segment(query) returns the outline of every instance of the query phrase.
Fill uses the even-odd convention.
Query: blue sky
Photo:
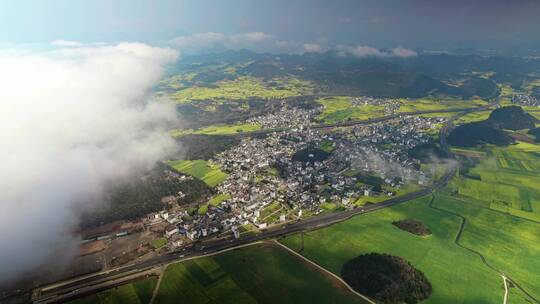
[[[540,1],[528,0],[398,0],[394,1],[374,0],[205,0],[182,1],[162,0],[152,1],[130,0],[0,0],[0,43],[44,43],[58,39],[92,42],[139,41],[165,45],[172,37],[211,32],[217,32],[230,35],[251,32],[263,32],[287,41],[312,42],[322,42],[330,44],[363,44],[381,47],[402,46],[412,47],[438,45],[454,45],[464,43],[509,43],[538,42],[540,34]]]

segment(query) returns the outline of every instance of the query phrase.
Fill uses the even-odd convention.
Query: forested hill
[[[517,130],[528,129],[532,129],[538,121],[536,118],[528,113],[524,112],[522,108],[518,106],[509,106],[504,108],[495,109],[490,115],[486,122],[493,127],[500,129]]]
[[[535,117],[525,112],[521,107],[515,106],[510,106],[497,109],[490,114],[489,118],[483,121],[464,124],[457,127],[451,132],[448,138],[449,143],[456,146],[470,147],[483,144],[492,144],[500,146],[508,145],[514,141],[512,137],[507,134],[504,130],[514,130],[533,129],[538,121]]]

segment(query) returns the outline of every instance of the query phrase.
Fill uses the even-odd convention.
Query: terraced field
[[[290,303],[363,303],[361,299],[350,292],[337,282],[307,265],[283,249],[268,245],[256,245],[210,257],[206,257],[171,265],[165,271],[155,302],[156,304],[179,303]]]
[[[176,170],[185,174],[187,174],[199,179],[206,183],[209,187],[214,187],[225,180],[227,178],[227,174],[221,171],[218,166],[208,161],[202,160],[179,160],[177,161],[168,161],[167,164]]]
[[[417,268],[424,272],[433,286],[433,294],[425,303],[501,303],[504,292],[501,276],[483,264],[478,255],[457,245],[455,241],[462,221],[460,217],[442,210],[438,210],[430,207],[430,196],[421,199],[353,218],[349,220],[329,227],[304,234],[303,241],[300,235],[291,236],[281,240],[284,244],[338,275],[344,262],[363,253],[376,252],[401,256],[409,261]],[[511,273],[519,283],[527,281],[529,290],[540,291],[540,285],[531,280],[538,263],[531,258],[539,254],[538,245],[540,234],[539,226],[493,211],[475,206],[469,209],[461,209],[463,203],[448,196],[440,196],[433,203],[433,207],[461,212],[467,219],[474,218],[479,211],[495,214],[497,222],[491,220],[491,214],[476,218],[470,227],[466,225],[462,236],[464,245],[471,245],[486,252],[486,259],[500,262],[501,269],[519,269],[520,273]],[[393,221],[412,218],[422,221],[434,233],[428,237],[419,237],[401,230],[391,224]],[[510,303],[525,303],[525,297],[521,292],[512,290]],[[498,223],[513,222],[515,227],[500,235]],[[506,238],[514,232],[522,229],[527,232],[523,235],[515,234],[513,238]],[[502,246],[509,251],[502,255],[494,251]],[[510,254],[517,254],[515,259],[504,259]],[[481,239],[481,234],[490,238]]]

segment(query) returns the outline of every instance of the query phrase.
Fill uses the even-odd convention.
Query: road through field
[[[502,277],[504,285],[505,291],[504,295],[503,304],[507,304],[508,294],[508,286],[506,277],[503,274]]]

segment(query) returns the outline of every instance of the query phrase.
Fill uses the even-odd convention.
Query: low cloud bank
[[[284,41],[277,38],[276,36],[262,32],[250,32],[238,34],[227,35],[222,33],[212,32],[208,32],[206,33],[198,33],[190,35],[176,37],[170,40],[170,44],[183,52],[190,53],[194,53],[206,51],[221,51],[229,49],[235,50],[244,49],[248,49],[261,52],[269,51],[270,52],[278,50],[289,51],[291,47],[288,41]]]
[[[281,53],[323,53],[329,50],[335,50],[341,55],[352,55],[358,57],[396,57],[405,58],[418,56],[415,51],[401,47],[393,48],[386,50],[382,50],[374,47],[361,45],[344,45],[330,46],[324,43],[325,39],[319,39],[318,43],[310,42],[304,42],[280,39],[277,35],[261,32],[251,32],[235,34],[227,34],[215,32],[208,32],[206,33],[198,33],[190,35],[176,37],[170,40],[168,44],[184,53],[217,52],[228,50],[235,50],[246,49],[258,52]]]
[[[403,58],[416,57],[417,53],[412,50],[400,47],[396,48],[392,48],[388,50],[383,50],[376,48],[368,46],[364,46],[360,45],[356,46],[341,45],[336,47],[336,49],[340,55],[352,55],[358,57],[396,57]]]
[[[175,119],[174,105],[164,101],[152,100],[151,89],[158,83],[166,65],[176,60],[179,52],[166,48],[158,48],[139,43],[124,43],[102,46],[87,46],[73,42],[58,42],[54,44],[61,47],[51,51],[39,52],[16,50],[0,50],[0,143],[0,160],[0,243],[4,245],[0,251],[0,283],[10,280],[50,259],[52,255],[71,251],[58,249],[76,245],[71,234],[78,221],[78,210],[92,208],[86,204],[99,197],[104,187],[128,177],[138,170],[145,170],[176,148],[174,142],[160,126]],[[55,260],[65,260],[65,256],[55,256]]]

